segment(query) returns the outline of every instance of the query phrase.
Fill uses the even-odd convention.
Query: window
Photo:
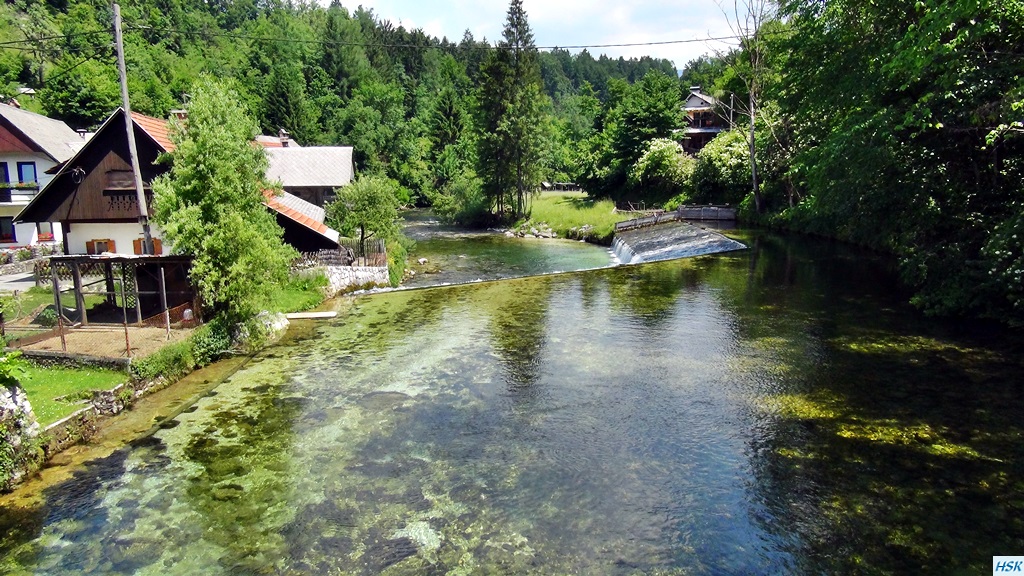
[[[2,217],[0,220],[0,241],[5,242],[14,242],[16,241],[13,217]]]
[[[19,183],[24,184],[36,184],[37,180],[36,175],[36,167],[34,162],[18,162],[17,165],[18,171]]]
[[[54,238],[53,234],[52,223],[48,222],[41,222],[37,223],[38,233],[38,241],[52,241]]]
[[[115,253],[116,251],[115,242],[110,239],[94,239],[86,242],[86,248],[87,254],[100,254],[106,252]]]
[[[0,162],[0,202],[11,202],[12,200],[11,196],[10,181],[7,163],[5,162]]]

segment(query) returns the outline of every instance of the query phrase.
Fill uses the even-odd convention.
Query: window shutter
[[[114,240],[107,240],[108,246],[108,247],[107,251],[111,253],[116,253],[117,252]]]
[[[94,254],[96,253],[95,248],[95,242],[90,240],[86,242],[86,248],[87,254]]]
[[[144,254],[144,249],[143,247],[144,239],[141,238],[133,240],[133,246],[134,254],[139,255]],[[162,255],[162,244],[160,239],[154,237],[153,241],[154,255]]]

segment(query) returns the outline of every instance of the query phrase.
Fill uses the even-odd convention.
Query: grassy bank
[[[93,390],[109,390],[129,379],[128,375],[123,372],[93,368],[46,367],[30,364],[26,369],[26,374],[19,379],[32,407],[38,422],[44,427],[69,415],[84,406],[81,401],[90,397]],[[67,398],[62,401],[57,398]]]
[[[528,222],[537,224],[545,223],[561,237],[579,238],[597,243],[609,245],[613,239],[615,223],[629,219],[629,215],[615,212],[613,202],[609,200],[595,201],[582,192],[558,192],[543,192],[534,198],[532,204],[531,216]],[[581,229],[587,230],[581,233]]]

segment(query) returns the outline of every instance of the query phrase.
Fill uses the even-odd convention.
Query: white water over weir
[[[716,232],[685,222],[673,222],[624,231],[617,234],[613,242],[612,251],[616,259],[622,264],[630,264],[675,259],[745,249],[745,245]]]

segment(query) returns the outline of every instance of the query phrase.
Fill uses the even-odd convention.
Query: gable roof
[[[4,121],[56,162],[62,162],[73,156],[76,150],[73,146],[82,141],[82,137],[63,122],[32,112],[4,104],[0,104],[0,115]]]
[[[134,123],[144,131],[162,148],[164,152],[171,152],[176,148],[170,138],[170,126],[168,121],[140,114],[132,111],[131,115]]]
[[[93,147],[102,145],[106,134],[110,130],[116,131],[114,137],[127,139],[124,126],[124,110],[119,106],[112,114],[108,116],[90,139],[67,159],[47,171],[55,176],[30,201],[15,218],[15,221],[29,222],[34,221],[49,221],[49,213],[45,207],[54,202],[61,203],[63,199],[58,200],[53,197],[59,194],[67,194],[66,186],[62,184],[63,177],[86,156]],[[140,114],[132,113],[133,125],[148,137],[160,151],[166,152],[168,144],[173,150],[173,145],[167,137],[167,123],[160,120]]]
[[[265,148],[269,163],[266,178],[271,181],[280,181],[284,187],[327,187],[336,188],[349,184],[353,178],[353,148],[348,146],[302,147],[290,147]]]
[[[311,211],[309,207],[317,209],[317,207],[295,196],[285,192],[278,195],[272,190],[264,190],[265,205],[279,214],[300,225],[328,239],[337,244],[341,233],[330,228],[324,224],[322,218],[318,222],[315,212]]]
[[[690,94],[687,98],[684,106],[686,110],[692,110],[709,109],[718,104],[717,100],[711,96],[704,94],[699,91],[699,87],[693,87]]]

